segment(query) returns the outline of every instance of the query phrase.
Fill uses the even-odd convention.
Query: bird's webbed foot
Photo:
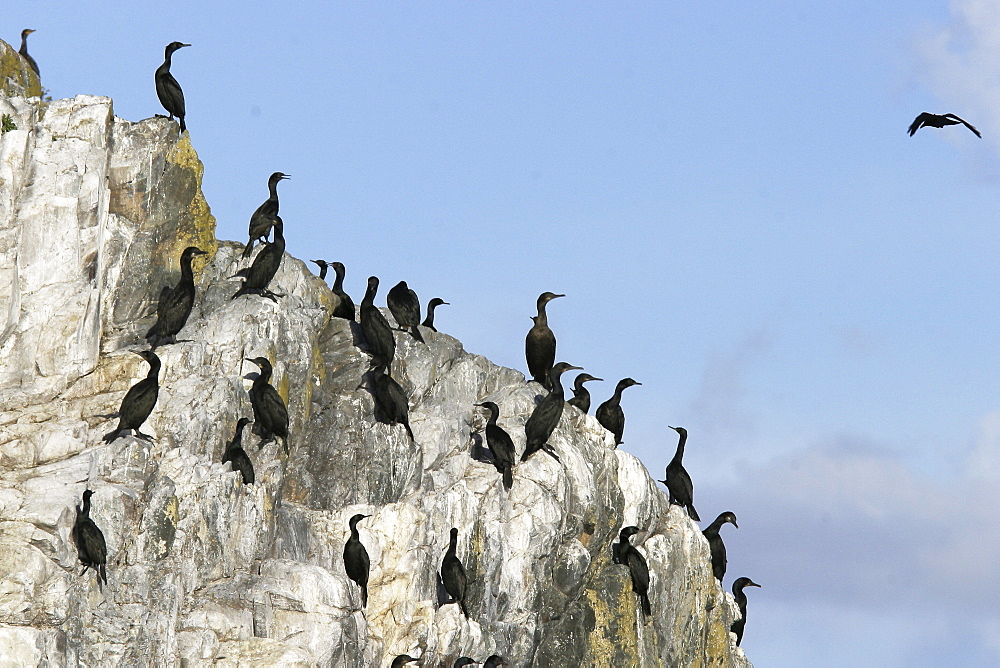
[[[153,442],[154,438],[147,434],[142,433],[139,429],[135,429],[135,437],[139,438],[148,442]]]
[[[553,447],[547,443],[542,446],[542,450],[554,458],[557,462],[561,461],[559,456],[556,453]]]

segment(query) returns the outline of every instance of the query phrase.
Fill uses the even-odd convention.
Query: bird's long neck
[[[242,443],[242,433],[244,424],[238,424],[235,433],[234,437],[228,446],[226,450],[234,450],[241,447]]]
[[[362,303],[370,306],[374,306],[374,300],[377,290],[377,284],[369,283],[364,297]]]
[[[351,540],[359,541],[360,537],[357,527],[357,522],[352,522],[350,526],[351,536]]]
[[[193,270],[192,266],[193,256],[182,256],[181,261],[181,279],[185,282],[193,282]]]
[[[319,265],[320,267],[320,272],[319,276],[321,280],[325,280],[327,273],[328,269],[328,265]]]
[[[747,597],[743,590],[743,587],[739,587],[734,593],[734,598],[743,617],[745,617],[746,611],[747,601]]]
[[[22,33],[21,43],[19,51],[20,55],[27,55],[27,43],[26,43],[28,35]]]
[[[83,507],[79,514],[82,517],[89,517],[90,507],[91,509],[91,504],[90,495],[83,497]]]
[[[613,396],[610,401],[616,405],[620,404],[620,401],[622,397],[622,394],[625,388],[623,385],[619,384],[616,388]]]
[[[161,363],[159,359],[154,356],[151,360],[147,360],[150,366],[150,368],[147,374],[147,379],[157,379],[158,373],[161,367]]]
[[[546,302],[540,302],[537,306],[537,311],[536,326],[543,327],[547,327]]]
[[[676,464],[681,463],[684,453],[687,435],[685,434],[679,434],[679,440],[676,451],[671,463]]]
[[[263,385],[268,384],[271,378],[272,374],[272,369],[268,367],[263,367],[265,368],[261,368],[259,375],[255,382],[255,385]]]
[[[490,416],[488,420],[488,424],[493,426],[497,426],[497,422],[499,415],[499,407],[491,406],[487,408],[490,412]]]
[[[725,522],[725,520],[717,518],[705,529],[703,533],[708,533],[710,532],[718,535],[720,531],[721,527]]]
[[[345,270],[341,268],[335,267],[334,268],[336,276],[333,287],[333,291],[342,292],[343,290],[343,283],[345,275]]]
[[[564,392],[561,382],[562,371],[556,372],[554,368],[549,374],[551,389],[550,393],[560,396],[563,396]]]
[[[277,187],[279,180],[274,180],[268,182],[269,196],[269,200],[274,202],[277,211],[278,200]]]
[[[450,541],[446,556],[455,557],[457,550],[457,536],[452,534]]]
[[[279,244],[284,248],[285,241],[283,235],[283,223],[277,222],[273,225],[274,235],[274,243]]]

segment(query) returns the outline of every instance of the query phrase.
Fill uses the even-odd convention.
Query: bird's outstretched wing
[[[949,113],[944,115],[945,117],[953,119],[963,124],[978,137],[981,138],[982,136],[980,132],[973,126],[963,119],[954,114]]]
[[[934,115],[924,111],[923,113],[919,114],[911,124],[908,129],[908,134],[912,137],[919,128],[923,127],[928,119]]]

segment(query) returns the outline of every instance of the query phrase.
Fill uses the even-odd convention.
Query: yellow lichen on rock
[[[0,39],[0,81],[4,94],[8,96],[23,95],[30,97],[39,97],[43,94],[40,79],[22,57],[18,53],[16,49]]]

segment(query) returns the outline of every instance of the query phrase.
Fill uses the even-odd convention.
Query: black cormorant
[[[619,543],[617,547],[616,563],[624,565],[629,568],[633,591],[639,595],[644,615],[648,617],[651,613],[651,608],[648,596],[649,582],[649,572],[647,562],[643,556],[630,542],[630,537],[640,531],[639,527],[631,526],[622,529],[619,536]]]
[[[244,294],[259,294],[276,302],[279,295],[269,290],[268,286],[279,268],[282,260],[285,248],[285,241],[283,235],[283,222],[280,217],[274,216],[274,240],[263,248],[254,259],[249,268],[243,270],[236,275],[244,277],[244,283],[231,299],[235,299]]]
[[[520,461],[525,461],[536,452],[543,449],[558,461],[559,458],[547,441],[557,426],[563,411],[565,400],[560,378],[565,371],[572,369],[582,369],[565,362],[560,362],[553,367],[549,373],[551,390],[537,405],[525,424],[526,446]]]
[[[375,419],[385,424],[403,424],[411,441],[415,440],[408,418],[408,398],[404,390],[390,375],[389,367],[385,363],[380,363],[369,372],[372,376],[372,393],[375,404]]]
[[[732,589],[735,600],[740,611],[740,619],[734,621],[729,630],[737,635],[737,646],[740,646],[744,631],[746,621],[747,599],[744,589],[747,586],[759,587],[762,586],[754,582],[750,578],[744,577],[740,577],[733,582]]]
[[[117,428],[104,436],[104,441],[110,443],[125,431],[134,430],[136,436],[149,441],[152,437],[141,432],[140,428],[154,408],[158,394],[158,373],[161,367],[161,362],[154,352],[150,350],[137,352],[150,366],[146,377],[130,387],[122,401],[119,411],[119,422]]]
[[[503,665],[503,659],[498,655],[494,654],[489,657],[483,664],[484,668],[496,668],[499,666]]]
[[[437,306],[444,305],[449,305],[449,303],[444,301],[440,298],[432,298],[428,304],[426,317],[421,324],[426,327],[435,332],[438,331],[434,325],[434,311]]]
[[[441,577],[445,590],[452,599],[446,603],[458,603],[464,615],[469,618],[465,603],[465,598],[467,583],[467,576],[464,568],[456,553],[458,532],[458,528],[451,528],[450,533],[450,541],[449,546],[443,558],[441,568]]]
[[[107,551],[105,538],[100,530],[89,516],[93,491],[87,488],[83,494],[83,507],[76,506],[77,515],[72,532],[73,540],[77,547],[80,561],[84,567],[81,576],[86,573],[88,568],[93,568],[99,579],[99,583],[107,584],[106,567]]]
[[[978,137],[981,138],[981,134],[977,129],[967,122],[956,115],[952,114],[947,114],[941,115],[924,112],[918,115],[908,129],[908,135],[913,136],[917,130],[923,127],[930,127],[941,128],[951,125],[963,124]]]
[[[358,522],[371,515],[356,514],[348,521],[351,534],[345,545],[343,554],[346,574],[361,588],[362,607],[366,607],[368,595],[367,588],[369,576],[370,562],[367,550],[360,541],[357,526]]]
[[[602,381],[603,379],[594,377],[587,373],[582,373],[577,375],[575,380],[573,389],[574,397],[568,400],[568,404],[579,409],[585,414],[588,412],[591,404],[591,397],[589,391],[584,387],[584,383],[592,381]]]
[[[700,522],[700,518],[693,504],[693,486],[690,477],[682,463],[687,436],[687,430],[682,427],[669,427],[678,433],[679,439],[675,455],[666,467],[665,480],[660,480],[668,489],[670,503],[686,508],[690,518]]]
[[[330,264],[324,260],[312,260],[310,261],[316,264],[320,267],[320,272],[319,277],[321,280],[325,280]]]
[[[27,36],[36,31],[33,29],[24,29],[21,33],[21,44],[18,52],[22,58],[24,58],[30,67],[35,73],[36,75],[40,77],[39,67],[33,57],[28,54],[27,47]]]
[[[223,464],[230,462],[233,470],[241,472],[243,484],[252,484],[256,481],[252,463],[242,446],[242,434],[244,426],[252,421],[242,416],[238,421],[233,439],[227,445],[222,461]]]
[[[419,657],[412,657],[406,654],[401,654],[394,658],[391,664],[390,668],[402,668],[406,664],[421,660]]]
[[[534,324],[526,336],[525,345],[526,358],[529,371],[535,381],[540,383],[547,389],[551,389],[549,372],[555,360],[556,348],[556,339],[547,322],[546,304],[553,299],[566,296],[561,294],[555,294],[551,292],[544,292],[537,298],[537,316],[532,317]]]
[[[180,132],[186,131],[185,118],[185,106],[184,97],[181,87],[169,71],[171,63],[171,56],[177,50],[191,45],[173,41],[165,47],[165,60],[156,70],[154,76],[156,93],[162,106],[168,113],[171,120],[175,115],[179,120]]]
[[[475,665],[480,663],[468,657],[463,657],[465,656],[457,658],[452,668],[463,668],[469,665]]]
[[[600,424],[614,435],[616,447],[622,443],[622,438],[625,422],[625,416],[620,404],[622,393],[628,387],[642,384],[630,378],[626,378],[619,381],[612,397],[600,405],[596,411],[595,415]]]
[[[387,367],[391,364],[395,351],[395,341],[392,329],[384,315],[374,304],[374,300],[379,284],[379,279],[373,275],[368,280],[366,293],[360,305],[360,327],[366,343],[373,357],[371,367],[377,366],[384,363]]]
[[[344,265],[340,262],[334,262],[329,265],[335,270],[335,279],[332,288],[332,292],[340,299],[332,314],[335,317],[351,320],[355,320],[355,305],[353,301],[343,288],[343,283],[346,271]]]
[[[273,372],[273,368],[269,360],[264,356],[245,360],[251,362],[260,367],[260,372],[253,382],[249,394],[254,415],[255,428],[261,439],[260,447],[277,436],[281,438],[285,453],[289,454],[288,437],[289,420],[286,405],[278,392],[269,382]]]
[[[420,303],[415,291],[409,288],[405,281],[401,281],[387,292],[386,302],[389,309],[400,329],[404,331],[408,330],[417,341],[424,343],[424,339],[419,331],[418,325],[420,321]]]
[[[736,517],[734,513],[727,511],[720,514],[707,528],[702,531],[708,542],[710,547],[712,567],[714,576],[722,583],[726,570],[727,562],[725,545],[719,533],[723,524],[727,523],[731,523],[734,527],[738,528]]]
[[[280,172],[273,172],[268,180],[269,197],[252,213],[249,224],[249,239],[242,255],[243,259],[250,257],[254,243],[259,240],[266,241],[269,233],[278,218],[279,204],[277,192],[277,185],[280,180],[287,179],[291,176]]]
[[[195,297],[195,289],[193,277],[192,260],[195,255],[207,255],[207,253],[191,245],[183,251],[180,260],[181,276],[179,282],[172,288],[166,286],[161,290],[157,310],[157,320],[147,333],[145,337],[153,349],[162,344],[176,343],[176,335],[184,326],[191,312]]]
[[[515,463],[516,452],[513,442],[509,434],[502,428],[497,425],[497,420],[499,416],[499,408],[495,402],[486,401],[475,405],[488,409],[490,416],[485,431],[487,445],[493,457],[495,466],[501,474],[504,487],[509,491],[512,486],[512,469]]]

